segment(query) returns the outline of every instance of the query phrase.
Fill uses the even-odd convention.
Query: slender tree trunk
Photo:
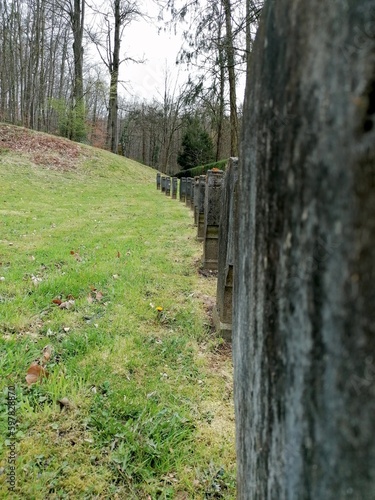
[[[236,90],[235,61],[233,42],[232,24],[231,17],[231,4],[230,0],[221,0],[224,8],[226,29],[226,47],[228,70],[228,74],[230,98],[230,114],[231,136],[231,141],[230,156],[238,156],[238,118],[237,113]]]
[[[118,150],[118,79],[120,60],[120,35],[121,23],[120,0],[114,0],[114,15],[115,19],[114,36],[114,41],[112,59],[110,66],[110,86],[109,107],[107,133],[107,146],[112,152],[117,154]]]
[[[225,63],[224,50],[221,44],[218,46],[219,68],[219,107],[218,111],[217,132],[216,155],[216,161],[219,161],[221,158],[223,127],[225,104],[224,94],[225,90],[225,69],[224,65]],[[218,40],[222,39],[221,38],[221,25],[219,24]]]
[[[70,14],[73,37],[74,74],[73,93],[73,115],[71,135],[71,139],[76,140],[82,140],[85,136],[85,111],[83,89],[83,36],[85,5],[85,0],[74,0],[74,7]]]

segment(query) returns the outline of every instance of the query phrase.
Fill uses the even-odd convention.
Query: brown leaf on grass
[[[62,303],[62,300],[58,298],[56,298],[52,300],[52,303],[59,305],[63,304]]]
[[[43,354],[42,363],[45,363],[49,361],[51,357],[52,353],[52,346],[50,345],[46,345],[43,349]]]
[[[70,253],[77,261],[81,261],[82,260],[78,252],[76,252],[72,250],[71,249]]]
[[[88,303],[92,303],[96,300],[100,302],[104,295],[104,294],[96,289],[92,289],[92,292],[90,292],[87,298]]]
[[[119,251],[117,251],[117,258],[120,258],[121,256]]]
[[[26,381],[29,386],[37,382],[44,377],[48,377],[48,374],[44,368],[36,363],[32,363],[29,368],[27,372],[26,379]]]
[[[75,301],[73,300],[69,300],[62,302],[59,306],[60,309],[64,309],[68,310],[72,308],[74,305]]]
[[[58,400],[57,400],[60,406],[61,411],[62,410],[64,409],[69,410],[73,408],[75,406],[67,399],[69,398],[63,398]]]

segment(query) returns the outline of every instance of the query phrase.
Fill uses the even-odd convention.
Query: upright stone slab
[[[191,182],[191,186],[190,203],[190,208],[193,212],[194,210],[194,204],[195,182],[195,178],[192,178]]]
[[[162,174],[158,173],[156,175],[156,182],[157,190],[160,190],[161,188],[161,175]]]
[[[218,270],[218,239],[221,205],[221,200],[223,177],[223,171],[219,170],[209,170],[207,173],[204,208],[205,219],[203,248],[203,268],[209,270]]]
[[[185,202],[186,198],[186,177],[182,177],[180,180],[180,200],[181,202]]]
[[[198,215],[199,195],[200,194],[199,187],[199,176],[194,177],[194,199],[193,203],[194,219],[194,225],[198,227]]]
[[[375,73],[374,0],[332,0],[323,4],[318,0],[267,0],[251,57],[243,114],[244,123],[239,173],[239,236],[235,259],[233,346],[238,481],[237,496],[238,500],[375,500],[375,130]]]
[[[165,192],[166,196],[170,196],[171,190],[171,179],[168,175],[166,178],[165,185]]]
[[[204,237],[204,203],[205,199],[206,177],[204,174],[199,177],[199,185],[198,190],[199,190],[197,210],[198,211],[197,228],[197,240],[203,241]]]
[[[185,200],[186,206],[190,207],[191,198],[191,194],[192,178],[188,177],[186,180],[186,202]]]
[[[163,176],[161,178],[161,192],[164,193],[165,193],[166,187],[166,178],[167,177]]]
[[[213,317],[216,329],[220,336],[227,340],[231,340],[232,332],[232,311],[233,289],[233,269],[235,256],[234,251],[234,247],[235,235],[237,235],[237,216],[236,218],[238,179],[238,158],[230,158],[226,167],[223,182],[223,188],[219,229],[218,250],[218,277],[217,284],[216,305],[213,312]]]
[[[172,177],[172,199],[177,199],[178,181],[177,177]]]

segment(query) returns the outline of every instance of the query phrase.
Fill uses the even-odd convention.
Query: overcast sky
[[[134,22],[125,29],[122,44],[123,49],[122,53],[135,58],[140,58],[144,57],[145,61],[143,64],[137,64],[130,62],[123,63],[120,74],[120,78],[126,81],[131,93],[137,96],[142,100],[144,99],[151,100],[153,96],[160,97],[164,90],[164,78],[166,66],[171,74],[173,82],[177,80],[181,83],[187,79],[188,72],[185,65],[176,66],[175,61],[182,44],[182,38],[170,32],[161,31],[160,34],[156,25],[149,21],[141,20]]]
[[[144,58],[145,62],[140,65],[129,61],[122,63],[120,67],[120,80],[126,83],[120,84],[119,93],[129,101],[134,97],[141,101],[146,100],[151,102],[154,97],[160,101],[164,92],[166,70],[168,68],[170,92],[176,87],[176,93],[194,69],[188,68],[185,64],[175,65],[177,55],[183,43],[182,36],[173,32],[173,30],[159,30],[156,21],[141,19],[125,27],[121,45],[121,55],[138,59]],[[147,14],[156,18],[158,10],[152,0],[144,0],[143,5],[147,5]],[[238,103],[242,103],[245,79],[243,74],[239,82],[237,93]],[[177,25],[177,29],[181,33],[186,26]],[[163,26],[159,22],[159,28]]]

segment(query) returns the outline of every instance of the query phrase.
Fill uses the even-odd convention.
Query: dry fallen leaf
[[[90,304],[94,302],[94,298],[92,297],[91,293],[90,293],[87,298],[88,303],[90,303]]]
[[[65,409],[69,410],[73,408],[75,406],[67,399],[69,398],[61,398],[63,399],[59,399],[58,402],[60,404],[60,408],[61,410]]]
[[[82,260],[78,252],[76,252],[72,250],[71,249],[70,253],[77,261],[81,261]]]
[[[48,374],[44,368],[36,363],[32,363],[29,368],[27,372],[26,379],[27,384],[30,385],[36,383],[38,380],[48,376]]]
[[[117,257],[120,258],[120,255],[121,257],[119,250],[117,253]]]
[[[62,309],[67,309],[67,310],[71,309],[74,305],[75,301],[71,299],[70,300],[63,302],[59,305],[59,308]]]
[[[34,286],[38,286],[42,281],[42,279],[33,275],[31,277],[32,282]]]
[[[56,298],[52,300],[53,303],[59,305],[63,304],[62,303],[62,300],[58,298]]]
[[[42,362],[44,362],[44,363],[50,360],[52,353],[52,346],[50,345],[46,345],[43,349],[43,355]]]
[[[103,293],[101,291],[97,291],[96,294],[96,300],[100,301],[103,297]]]

